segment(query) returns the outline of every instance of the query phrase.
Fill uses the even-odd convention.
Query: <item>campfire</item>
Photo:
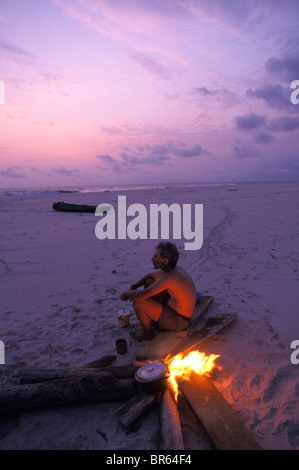
[[[207,355],[198,351],[192,351],[186,356],[184,356],[184,353],[179,354],[172,358],[168,365],[168,372],[169,376],[168,380],[175,399],[177,401],[179,390],[177,379],[189,380],[193,372],[194,372],[200,375],[211,375],[212,372],[215,366],[215,360],[221,356],[213,354]]]
[[[212,354],[208,355],[196,350],[189,353],[187,349],[181,354],[167,357],[163,360],[122,366],[109,366],[116,356],[105,356],[83,366],[75,367],[47,369],[43,368],[26,368],[15,371],[11,377],[14,384],[1,388],[0,399],[0,414],[7,416],[11,413],[38,408],[86,403],[126,402],[116,413],[119,421],[125,433],[136,432],[153,406],[159,406],[161,433],[161,450],[184,450],[184,443],[180,420],[180,412],[187,405],[198,421],[199,426],[203,427],[213,446],[221,450],[237,450],[262,449],[240,420],[238,415],[229,405],[208,376],[213,372],[218,355]],[[179,411],[178,402],[179,391],[184,398]],[[107,440],[106,432],[98,428],[97,433]],[[148,393],[142,393],[143,386],[148,386],[152,390]]]
[[[185,381],[191,379],[192,374],[205,375],[210,376],[215,366],[215,362],[219,355],[212,354],[208,355],[198,351],[193,351],[189,353],[184,352],[172,357],[168,356],[164,361],[158,361],[148,362],[145,364],[136,372],[135,377],[142,385],[143,390],[148,393],[158,393],[165,390],[165,387],[169,388],[176,402],[177,402],[179,391],[179,387],[178,383],[180,380]]]

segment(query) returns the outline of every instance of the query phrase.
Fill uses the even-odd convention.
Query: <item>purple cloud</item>
[[[208,154],[208,152],[201,147],[201,146],[197,144],[193,146],[188,148],[186,144],[182,143],[178,145],[174,144],[173,142],[169,142],[168,145],[172,154],[181,158],[190,157],[198,157],[204,154]]]
[[[8,167],[7,169],[0,172],[0,175],[7,178],[22,178],[25,176],[21,171],[20,173],[21,168],[18,166]]]
[[[104,154],[102,155],[98,155],[95,157],[103,161],[104,162],[112,163],[116,163],[116,159],[110,155],[108,154]]]
[[[101,155],[97,155],[96,158],[109,165],[112,170],[119,171],[123,168],[126,169],[132,169],[138,166],[148,165],[151,166],[156,166],[171,165],[171,157],[188,158],[196,158],[210,153],[197,144],[190,146],[182,142],[178,142],[168,141],[166,144],[146,145],[133,148],[126,147],[120,155],[121,159],[119,160],[109,154]],[[105,167],[107,170],[107,165]]]
[[[1,52],[1,51],[5,53],[21,56],[24,56],[32,58],[34,57],[31,53],[25,50],[20,47],[12,45],[3,41],[3,42],[0,43],[0,54]]]
[[[241,2],[237,2],[233,0],[213,0],[212,2],[209,0],[202,0],[195,4],[198,8],[209,16],[213,18],[218,18],[223,20],[227,22],[228,24],[237,25],[246,21],[250,13],[250,1],[244,0]]]
[[[282,59],[274,57],[270,58],[266,63],[266,69],[273,77],[273,75],[279,79],[283,81],[287,81],[288,83],[299,77],[299,59],[298,55],[294,57],[287,56]]]
[[[291,103],[290,98],[291,94],[289,86],[285,87],[279,84],[273,85],[266,85],[261,88],[258,88],[254,90],[250,89],[246,90],[246,96],[250,98],[260,99],[264,101],[268,105],[273,108],[283,110],[287,110],[291,112],[298,112],[299,109]]]
[[[201,11],[211,18],[219,20],[236,29],[244,28],[244,26],[250,26],[251,31],[257,23],[264,23],[269,16],[276,16],[280,17],[287,16],[291,14],[295,17],[299,15],[299,6],[297,0],[288,0],[287,6],[285,0],[263,0],[262,2],[258,2],[255,0],[242,0],[242,2],[238,2],[235,0],[203,0],[197,1],[193,0],[193,7]]]
[[[235,119],[237,128],[241,130],[254,130],[263,126],[266,124],[266,117],[251,113],[252,114],[247,114],[244,116],[238,116],[233,119]]]
[[[112,127],[106,128],[107,127],[102,127],[103,132],[110,135],[117,135],[122,133],[122,130],[121,129],[116,127]]]
[[[274,131],[275,132],[291,132],[296,130],[299,129],[299,117],[283,116],[281,116],[277,118],[273,120],[272,120],[269,126],[270,130]]]
[[[145,145],[145,146],[134,149],[127,148],[126,151],[121,154],[122,159],[125,166],[145,165],[149,165],[160,166],[165,164],[169,160],[169,156],[170,152],[168,146],[164,145]]]
[[[286,38],[283,45],[281,49],[281,53],[288,57],[294,57],[298,56],[299,50],[299,36],[291,36],[293,37]]]
[[[100,160],[101,164],[97,167],[100,168],[103,172],[103,170],[106,171],[111,170],[117,173],[121,172],[123,168],[122,167],[121,162],[114,157],[109,154],[104,154],[100,155],[96,155],[96,158]]]
[[[13,45],[4,41],[0,42],[0,56],[4,61],[17,64],[21,66],[26,65],[32,66],[36,67],[36,57],[31,53],[21,47]]]
[[[235,139],[235,143],[232,147],[233,152],[233,156],[238,159],[245,159],[257,156],[258,155],[254,148],[253,147],[250,142],[245,143],[247,144],[242,145],[239,139]]]
[[[131,166],[140,165],[152,165],[157,166],[164,165],[167,160],[169,159],[168,156],[162,154],[158,155],[151,155],[143,156],[141,159],[139,154],[133,154],[129,155],[125,152],[120,155],[121,156],[125,165]]]
[[[193,0],[189,0],[182,2],[179,0],[172,0],[170,3],[169,0],[151,0],[150,2],[147,0],[126,0],[126,3],[122,0],[113,0],[113,2],[110,0],[104,0],[100,3],[106,4],[106,11],[108,7],[109,8],[116,12],[121,11],[125,15],[131,16],[135,13],[139,11],[145,12],[149,15],[161,17],[167,15],[167,16],[180,18],[184,15],[188,14],[189,10],[193,3]],[[90,3],[90,6],[92,9],[94,1],[92,0],[85,0],[85,3]]]
[[[208,90],[205,86],[203,87],[193,88],[193,90],[194,92],[203,96],[212,95],[212,91]]]
[[[171,155],[176,156],[181,158],[188,157],[197,157],[203,154],[209,153],[201,147],[201,146],[197,144],[193,146],[189,147],[183,142],[176,143],[172,141],[168,141],[166,145],[161,145],[147,146],[146,149],[151,156],[163,155],[166,156]]]
[[[254,139],[256,143],[263,144],[269,144],[275,140],[274,136],[272,134],[264,133],[260,133],[256,135]]]
[[[57,174],[64,176],[74,176],[72,175],[77,174],[81,172],[77,169],[73,169],[75,170],[68,169],[64,167],[60,167],[58,168],[52,168],[52,170],[51,171]]]

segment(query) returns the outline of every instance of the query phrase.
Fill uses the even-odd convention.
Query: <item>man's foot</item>
[[[132,332],[132,337],[138,341],[150,340],[154,338],[154,333],[152,330],[148,330],[143,329],[140,331],[138,331]]]

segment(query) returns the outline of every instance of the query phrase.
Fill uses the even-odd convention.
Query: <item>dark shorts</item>
[[[159,329],[163,330],[180,331],[184,330],[189,327],[190,323],[190,318],[185,317],[177,313],[173,308],[166,304],[167,305],[163,305],[162,312],[159,319],[158,324]]]

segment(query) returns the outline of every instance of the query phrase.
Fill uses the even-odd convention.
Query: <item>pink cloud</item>
[[[142,53],[137,51],[135,51],[131,53],[130,52],[129,56],[148,71],[152,73],[158,77],[163,80],[170,80],[172,77],[172,73],[170,68],[163,64],[159,62],[153,57],[147,54]]]

